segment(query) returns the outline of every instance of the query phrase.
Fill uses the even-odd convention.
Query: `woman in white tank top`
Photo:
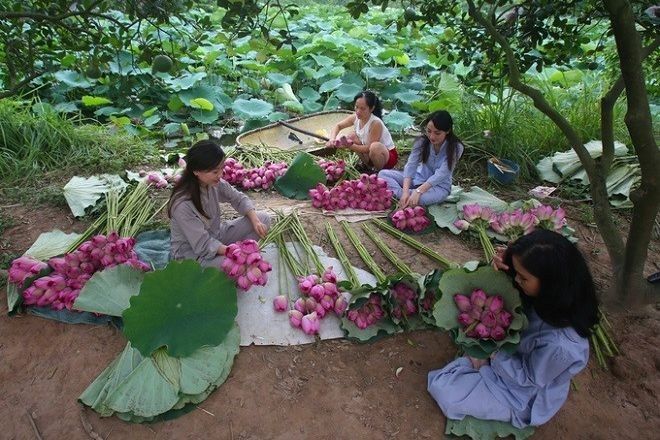
[[[329,147],[347,148],[357,153],[365,167],[374,171],[393,168],[398,160],[398,154],[390,133],[381,119],[382,109],[380,101],[372,91],[363,91],[354,97],[354,105],[355,113],[342,120],[331,129],[330,140],[325,144]],[[337,135],[341,130],[353,126],[354,131],[349,137],[349,145],[341,144],[337,139]]]

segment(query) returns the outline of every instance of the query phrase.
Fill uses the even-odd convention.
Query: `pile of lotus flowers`
[[[529,211],[535,216],[536,222],[536,227],[544,229],[554,230],[558,232],[562,230],[563,227],[567,225],[566,216],[564,209],[560,207],[556,209],[549,205],[541,205]]]
[[[328,313],[333,312],[340,317],[346,310],[348,303],[337,287],[337,277],[331,266],[325,270],[321,277],[314,274],[299,277],[298,287],[303,296],[295,301],[293,310],[289,310],[289,320],[292,327],[300,328],[308,335],[319,334],[320,322]],[[286,295],[278,295],[273,302],[275,310],[283,312],[288,310],[288,299]]]
[[[363,330],[379,321],[386,316],[385,310],[383,309],[382,296],[376,293],[372,293],[369,297],[366,303],[364,303],[361,307],[347,311],[347,318],[355,324],[359,329]]]
[[[391,205],[392,192],[387,187],[387,183],[375,175],[362,174],[359,179],[353,180],[345,180],[330,190],[324,184],[319,184],[313,189],[308,191],[314,207],[329,210],[333,210],[349,208],[362,209],[369,211],[380,211],[388,209]]]
[[[152,186],[158,189],[166,188],[170,184],[175,184],[180,180],[181,176],[181,172],[186,166],[186,162],[183,158],[179,158],[177,163],[179,168],[175,170],[173,174],[162,173],[155,171],[148,172],[144,170],[140,170],[138,174],[141,178],[146,176],[146,181],[145,181],[148,186]]]
[[[170,182],[167,180],[166,176],[156,172],[151,172],[146,175],[146,181],[147,185],[152,186],[158,189],[162,189],[168,186]]]
[[[392,315],[398,319],[402,319],[402,317],[415,315],[418,311],[417,304],[418,296],[415,290],[405,283],[399,282],[394,285],[390,290],[391,295],[394,300],[394,304],[392,308]]]
[[[229,245],[226,250],[225,257],[222,262],[221,266],[223,270],[230,278],[234,280],[239,288],[244,291],[248,290],[254,285],[265,286],[267,282],[267,272],[272,270],[271,264],[264,260],[261,254],[258,243],[254,240],[244,240]]]
[[[10,271],[9,281],[21,286],[27,277],[48,267],[54,269],[48,275],[38,278],[22,292],[23,299],[25,305],[35,305],[41,307],[49,306],[57,310],[72,308],[73,303],[88,280],[98,271],[121,264],[126,264],[145,271],[150,270],[150,266],[139,260],[133,249],[136,240],[131,237],[120,238],[118,233],[114,232],[106,236],[98,235],[80,245],[76,251],[66,254],[62,257],[55,257],[50,259],[47,264],[21,257],[13,262]]]
[[[457,294],[454,295],[454,301],[459,309],[458,322],[463,326],[466,336],[481,339],[491,339],[495,341],[499,341],[505,338],[507,329],[511,324],[513,317],[511,313],[504,309],[504,299],[499,295],[488,296],[482,289],[476,289],[468,296]]]
[[[414,207],[408,207],[394,212],[391,217],[392,222],[397,229],[402,230],[411,229],[415,232],[419,232],[423,230],[432,223],[426,214],[425,208],[421,206],[416,206]]]
[[[232,158],[228,158],[225,162],[223,170],[223,178],[229,183],[233,185],[242,187],[244,189],[268,189],[272,187],[276,179],[286,172],[288,165],[284,162],[275,163],[267,160],[261,167],[246,169],[239,162]]]
[[[345,170],[345,161],[341,159],[337,161],[329,161],[324,159],[320,159],[317,163],[324,171],[326,175],[327,182],[331,183],[338,181],[343,174]]]

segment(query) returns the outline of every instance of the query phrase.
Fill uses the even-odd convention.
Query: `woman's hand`
[[[478,369],[485,365],[489,364],[490,359],[481,359],[470,357],[472,356],[465,355],[465,356],[471,363],[474,369]]]
[[[492,263],[493,268],[496,270],[508,271],[510,268],[504,261],[506,254],[506,247],[501,246],[496,248],[496,252],[493,258]]]
[[[409,199],[408,206],[414,207],[415,206],[419,205],[419,202],[421,195],[422,194],[416,191],[412,191],[412,194]]]
[[[332,148],[336,147],[336,140],[334,139],[330,139],[325,143],[326,147]]]
[[[226,255],[227,246],[223,244],[222,244],[218,247],[217,254],[217,255],[224,256]]]
[[[404,189],[403,191],[402,189],[402,195],[400,201],[399,199],[398,207],[399,209],[403,209],[407,207],[409,203],[410,194],[409,190]]]
[[[254,230],[260,238],[264,238],[266,235],[268,231],[268,227],[263,223],[259,220],[255,220],[257,221],[253,223],[253,228]]]

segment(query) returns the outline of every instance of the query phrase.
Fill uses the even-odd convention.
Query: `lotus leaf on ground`
[[[463,420],[457,420],[447,419],[446,424],[445,434],[458,437],[467,436],[472,439],[486,439],[509,438],[509,436],[513,436],[515,440],[523,440],[533,435],[535,431],[534,427],[528,427],[521,429],[515,427],[509,423],[498,421],[477,419],[471,416],[466,416]]]
[[[132,345],[141,352],[143,356],[148,356],[161,347],[166,347],[169,355],[175,357],[186,357],[204,345],[214,346],[220,343],[233,325],[237,310],[236,286],[223,272],[215,268],[203,268],[195,260],[172,261],[163,269],[146,274],[138,295],[130,298],[130,307],[123,312],[124,325],[123,332]]]
[[[171,418],[185,413],[186,407],[202,402],[208,395],[225,381],[231,370],[235,356],[239,351],[240,334],[237,324],[233,325],[220,345],[200,347],[189,356],[180,358],[170,357],[164,349],[156,350],[151,356],[145,357],[128,343],[122,352],[87,388],[79,398],[81,402],[90,407],[104,417],[115,415],[124,420],[139,423]]]
[[[455,343],[469,355],[478,358],[486,358],[495,351],[501,349],[512,353],[520,341],[521,333],[527,326],[527,317],[522,311],[522,304],[519,292],[513,285],[510,277],[501,271],[497,271],[490,266],[482,266],[474,271],[470,271],[464,268],[448,270],[444,273],[439,282],[438,286],[441,296],[434,307],[433,314],[437,326],[449,331]],[[475,289],[483,289],[488,296],[499,295],[504,299],[504,308],[513,315],[512,321],[506,332],[506,336],[502,340],[496,341],[489,339],[485,340],[467,337],[457,318],[459,311],[454,301],[454,294],[468,295]]]
[[[129,265],[118,265],[95,273],[85,284],[74,303],[73,308],[77,310],[104,314],[119,317],[121,317],[124,310],[130,306],[130,298],[138,294],[144,277],[144,272]]]

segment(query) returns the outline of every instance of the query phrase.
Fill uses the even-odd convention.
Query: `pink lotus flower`
[[[470,301],[472,305],[474,305],[478,307],[484,307],[487,296],[485,292],[481,289],[475,289],[472,293],[470,297]]]
[[[474,318],[473,318],[467,313],[460,313],[458,316],[458,322],[465,327],[466,327],[473,323],[474,322]]]
[[[498,295],[492,295],[494,296],[489,296],[486,300],[485,305],[484,307],[490,311],[496,313],[503,309],[504,303],[502,296]]]
[[[277,295],[273,300],[274,309],[279,312],[287,311],[288,307],[288,298],[284,295]]]
[[[302,313],[306,313],[306,302],[304,298],[298,298],[294,303],[294,308],[300,312]]]
[[[472,306],[471,299],[464,295],[459,294],[455,294],[454,296],[454,300],[460,312],[466,312],[470,310]]]
[[[496,326],[490,330],[490,336],[493,340],[498,341],[504,339],[506,335],[506,331],[501,327],[500,326]]]
[[[492,328],[496,326],[497,322],[495,313],[494,313],[490,311],[484,311],[481,316],[480,319],[481,323],[488,328]]]
[[[348,306],[348,302],[346,300],[343,296],[339,296],[336,300],[334,306],[334,312],[335,312],[337,316],[341,316],[346,310]]]
[[[490,329],[485,326],[484,324],[480,323],[475,326],[474,331],[479,338],[484,339],[488,338],[490,335]]]
[[[301,322],[301,326],[304,332],[309,335],[313,335],[318,333],[320,328],[320,322],[316,312],[312,312],[303,316]]]
[[[292,326],[296,328],[300,328],[302,323],[303,315],[304,314],[297,310],[290,310],[289,313],[289,321],[291,325]]]
[[[511,313],[505,310],[501,310],[497,316],[497,324],[506,329],[510,326],[512,321],[513,317]]]
[[[315,300],[320,301],[325,295],[325,290],[323,286],[324,285],[318,284],[313,286],[310,290],[309,295],[315,299]]]

